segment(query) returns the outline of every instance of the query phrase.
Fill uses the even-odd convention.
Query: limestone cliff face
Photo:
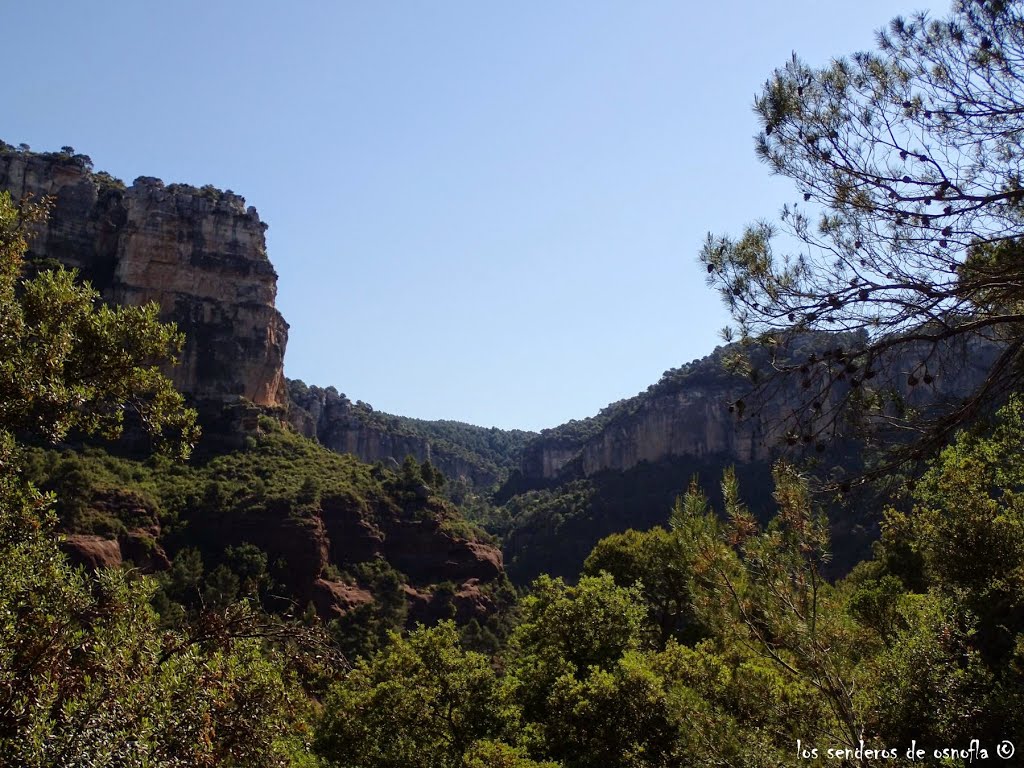
[[[578,443],[543,437],[536,440],[525,449],[521,464],[521,470],[527,478],[552,479],[559,477],[564,467],[577,457],[582,446]]]
[[[207,187],[199,189],[143,177],[128,189],[104,174],[93,174],[82,157],[0,150],[0,190],[8,190],[14,198],[49,196],[53,203],[51,215],[30,244],[30,257],[53,259],[77,269],[111,302],[137,305],[154,300],[160,307],[163,320],[174,321],[187,337],[181,363],[168,372],[180,389],[199,400],[223,400],[243,397],[259,405],[280,407],[286,405],[283,366],[288,327],[274,306],[277,276],[266,254],[264,226],[254,207],[246,207],[244,198]]]
[[[352,402],[333,388],[307,387],[293,381],[288,391],[290,400],[288,418],[293,427],[302,435],[316,439],[326,447],[336,452],[353,454],[365,462],[401,462],[410,454],[420,462],[429,461],[450,478],[465,477],[478,487],[489,487],[498,481],[497,469],[471,460],[438,443],[420,435],[408,434],[389,427],[383,414],[377,420],[375,412],[364,404]]]
[[[714,456],[741,463],[768,460],[777,455],[784,440],[786,419],[802,405],[796,379],[772,391],[772,395],[744,418],[738,418],[733,403],[750,395],[751,384],[742,377],[729,374],[722,368],[722,349],[713,355],[672,372],[645,393],[612,406],[588,424],[579,422],[544,432],[524,450],[520,469],[527,479],[549,481],[591,475],[608,470],[628,470],[643,462],[653,463],[675,457],[702,459]],[[894,385],[910,405],[921,409],[942,400],[951,401],[964,396],[981,382],[1001,349],[996,343],[974,338],[965,350],[947,350],[947,357],[956,357],[955,364],[943,366],[929,386],[907,387],[904,379],[915,370],[920,378],[928,367],[920,361],[935,357],[925,347],[901,350],[902,359],[887,360],[884,367],[894,374]]]
[[[737,387],[696,387],[653,398],[644,402],[632,416],[615,421],[582,447],[575,458],[583,474],[588,476],[605,469],[626,470],[644,461],[655,462],[669,456],[689,456],[701,458],[722,453],[742,462],[768,458],[770,449],[760,420],[738,421],[728,409],[728,403],[737,399],[742,391]]]
[[[575,442],[544,434],[524,450],[521,471],[527,478],[549,480],[575,476],[589,476],[604,470],[627,470],[643,462],[656,462],[675,455],[702,458],[713,455],[725,455],[742,462],[769,458],[771,442],[763,424],[772,419],[738,421],[728,406],[743,394],[742,381],[730,384],[698,385],[677,391],[636,398],[627,411],[612,419],[591,437]]]

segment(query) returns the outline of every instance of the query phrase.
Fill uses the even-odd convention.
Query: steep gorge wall
[[[408,455],[432,462],[450,477],[467,477],[478,487],[497,483],[497,469],[420,435],[406,434],[361,417],[347,400],[320,388],[294,403],[289,398],[283,368],[289,327],[275,307],[277,276],[266,252],[264,223],[242,197],[210,187],[198,188],[140,176],[129,188],[105,173],[92,173],[90,160],[81,154],[20,152],[0,143],[0,191],[8,191],[15,200],[49,198],[51,215],[30,240],[29,259],[56,261],[77,270],[111,303],[135,305],[156,301],[163,320],[175,322],[187,339],[178,365],[167,369],[177,388],[201,402],[218,406],[203,412],[208,441],[222,434],[233,434],[238,426],[218,404],[245,399],[259,406],[289,409],[289,419],[299,432],[340,453],[350,453],[367,462],[402,460]]]
[[[567,438],[558,428],[546,431],[524,449],[520,472],[529,480],[550,481],[592,476],[605,470],[626,471],[644,462],[654,463],[673,458],[706,459],[713,456],[737,463],[769,461],[778,454],[784,439],[786,419],[802,404],[796,378],[779,387],[751,413],[741,420],[729,405],[751,395],[751,384],[741,376],[727,374],[722,366],[721,351],[678,370],[648,391],[618,405],[618,413],[580,439]],[[998,343],[973,337],[962,351],[947,351],[956,364],[946,365],[931,385],[914,388],[902,386],[901,394],[911,407],[924,408],[939,402],[954,402],[974,390],[982,382],[1002,348]],[[927,347],[902,349],[903,359],[890,360],[885,364],[900,379],[930,356]]]
[[[0,150],[0,190],[9,191],[14,199],[50,197],[52,205],[51,215],[30,243],[29,257],[53,259],[76,269],[110,302],[136,305],[152,301],[159,305],[162,319],[175,322],[187,335],[181,363],[168,371],[177,387],[198,400],[222,401],[242,397],[262,406],[283,407],[287,402],[283,370],[288,325],[275,307],[277,276],[267,256],[263,225],[254,207],[246,207],[244,198],[208,187],[201,189],[184,185],[165,185],[158,179],[141,177],[128,189],[105,174],[92,174],[84,157]]]
[[[644,461],[653,462],[672,456],[706,457],[710,455],[727,455],[739,462],[769,459],[771,442],[763,424],[772,422],[773,413],[765,413],[765,419],[738,421],[728,409],[728,403],[740,397],[742,391],[738,388],[696,387],[648,399],[629,417],[618,419],[581,447],[574,459],[584,476],[589,476],[606,469],[627,470]]]
[[[521,469],[524,476],[537,480],[552,480],[569,477],[590,476],[605,470],[628,470],[643,462],[657,462],[670,457],[704,458],[717,455],[730,456],[734,461],[744,462],[768,459],[772,449],[772,435],[766,434],[765,424],[771,422],[772,412],[781,411],[782,405],[766,408],[764,419],[738,421],[727,405],[745,393],[741,383],[730,386],[699,385],[674,392],[643,397],[631,412],[614,418],[593,436],[578,442],[543,435],[525,449]]]
[[[291,424],[301,434],[316,439],[324,446],[338,453],[350,453],[367,462],[401,462],[410,454],[420,462],[429,461],[450,478],[464,477],[480,488],[490,487],[499,480],[497,469],[470,460],[423,436],[396,432],[383,425],[370,422],[359,413],[359,407],[332,388],[290,386],[289,390],[290,402],[288,417]]]

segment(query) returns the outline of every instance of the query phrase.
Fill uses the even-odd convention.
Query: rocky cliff
[[[280,420],[289,402],[283,364],[288,328],[275,306],[277,276],[267,256],[263,225],[256,211],[236,194],[139,177],[130,188],[105,173],[95,173],[84,155],[18,151],[0,141],[0,189],[19,199],[49,200],[50,216],[32,237],[28,259],[41,269],[59,263],[76,269],[111,303],[137,305],[155,301],[165,321],[174,321],[187,337],[180,364],[168,371],[177,386],[203,408],[205,437],[195,461],[155,480],[149,467],[125,458],[130,469],[112,478],[95,459],[103,450],[81,455],[69,448],[40,461],[37,483],[58,494],[64,548],[72,561],[93,568],[132,565],[147,572],[167,570],[176,556],[195,550],[209,563],[224,565],[230,547],[253,546],[266,558],[273,579],[300,607],[312,603],[325,619],[336,618],[386,598],[372,574],[384,573],[408,608],[408,621],[432,621],[450,614],[466,621],[491,615],[506,581],[500,551],[478,536],[452,504],[437,495],[416,472],[410,477],[359,462],[411,456],[435,462],[445,473],[492,485],[499,477],[494,463],[381,420],[368,406],[354,405],[333,390],[306,390],[289,414],[299,433],[319,439],[320,447],[282,428]],[[185,523],[170,537],[163,535],[162,519]],[[459,428],[476,437],[492,433],[462,424]],[[151,479],[149,488],[136,487],[128,477]],[[155,489],[165,486],[178,489],[164,499]],[[67,476],[82,481],[64,487]]]
[[[402,460],[410,454],[420,462],[429,460],[450,478],[465,478],[476,487],[490,487],[504,478],[512,464],[509,456],[534,435],[525,432],[490,430],[452,422],[429,422],[380,414],[360,403],[354,405],[331,388],[301,388],[290,399],[282,368],[289,327],[275,307],[277,276],[267,256],[263,222],[242,197],[207,186],[200,188],[141,176],[129,187],[103,172],[93,172],[89,158],[72,152],[38,153],[17,150],[0,141],[0,189],[16,198],[50,199],[51,215],[31,241],[29,257],[41,263],[57,262],[78,270],[109,302],[136,305],[153,301],[159,305],[162,319],[175,322],[187,337],[180,364],[167,371],[177,387],[199,403],[218,407],[202,409],[207,449],[227,447],[240,428],[222,404],[244,399],[256,405],[289,410],[289,420],[299,432],[340,453],[350,453],[367,462]]]
[[[299,433],[318,440],[321,444],[339,453],[350,453],[367,462],[402,462],[409,454],[420,462],[429,461],[450,479],[464,478],[478,488],[489,488],[504,478],[518,459],[518,450],[536,433],[482,428],[455,422],[432,422],[395,416],[379,412],[361,401],[355,403],[332,387],[322,388],[294,380],[288,380],[289,405],[288,420]]]
[[[282,407],[286,401],[283,366],[288,327],[274,306],[277,276],[266,254],[264,225],[253,207],[246,207],[243,197],[209,187],[198,188],[142,177],[129,188],[106,174],[92,172],[88,157],[66,153],[18,152],[5,145],[0,146],[0,187],[17,199],[50,197],[52,213],[30,244],[29,257],[54,260],[79,270],[110,302],[132,304],[157,302],[164,320],[173,321],[187,334],[181,364],[169,371],[177,387],[198,400],[224,401],[241,397],[263,406]]]
[[[707,357],[670,371],[644,393],[612,405],[593,418],[546,430],[524,448],[520,470],[527,479],[548,481],[587,477],[606,471],[625,471],[642,464],[680,458],[702,461],[711,457],[737,463],[770,461],[781,449],[795,410],[807,406],[797,376],[765,389],[756,405],[751,396],[755,389],[748,378],[728,371],[725,361],[732,350],[723,346]],[[892,373],[892,385],[911,406],[920,407],[956,400],[974,389],[983,379],[1000,349],[995,343],[976,338],[970,341],[970,350],[947,350],[947,357],[957,357],[956,365],[933,365],[927,386],[908,387],[904,381],[908,372],[927,368],[919,361],[937,357],[924,348],[901,350],[905,359],[884,361],[885,370]],[[810,341],[814,348],[829,346],[829,334]],[[750,405],[748,414],[737,413],[735,404],[746,399]],[[834,399],[843,396],[850,388],[838,385],[830,394]]]
[[[524,449],[520,472],[528,479],[553,480],[587,477],[606,470],[625,471],[643,462],[653,463],[672,457],[704,458],[710,456],[727,456],[739,463],[767,459],[773,447],[773,435],[767,434],[765,425],[785,407],[783,403],[769,403],[761,418],[739,421],[729,405],[745,395],[751,386],[743,377],[729,374],[722,365],[721,349],[713,355],[666,374],[662,381],[637,396],[611,405],[595,417],[546,430]]]
[[[804,388],[812,367],[787,380],[765,379],[769,384],[758,399],[750,377],[731,373],[727,362],[736,348],[722,347],[707,357],[667,372],[659,382],[635,397],[612,404],[593,417],[545,430],[523,450],[520,470],[496,494],[503,510],[491,519],[499,520],[506,566],[513,581],[525,585],[541,573],[573,578],[595,544],[604,536],[630,528],[642,529],[666,524],[673,503],[694,477],[717,508],[722,508],[719,481],[725,468],[734,466],[745,504],[763,522],[773,514],[771,467],[774,459],[785,451],[792,459],[812,455],[835,473],[858,472],[863,456],[862,446],[848,438],[793,429],[793,417],[812,411],[817,394],[814,383]],[[993,342],[974,338],[966,348],[944,350],[944,356],[925,346],[903,348],[900,358],[882,360],[870,383],[888,387],[919,412],[955,403],[978,386],[1002,348]],[[869,485],[846,493],[847,506],[828,506],[834,554],[829,571],[838,577],[867,556],[878,534],[878,514],[883,504]],[[789,360],[835,359],[838,350],[856,348],[857,339],[826,334],[806,338]],[[832,370],[837,379],[831,398],[850,394],[849,379],[837,378],[847,367],[843,354]],[[770,370],[764,350],[749,350],[756,368]],[[837,401],[823,398],[825,412]]]

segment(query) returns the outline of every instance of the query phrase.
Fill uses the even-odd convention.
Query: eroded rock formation
[[[751,396],[752,384],[744,377],[726,372],[722,362],[724,347],[711,355],[667,374],[659,383],[632,399],[609,406],[607,418],[595,417],[591,425],[581,422],[545,431],[524,449],[520,472],[531,481],[551,481],[590,476],[607,470],[624,471],[642,464],[682,457],[701,460],[712,456],[739,463],[770,460],[779,453],[789,418],[796,408],[804,407],[795,376],[777,387],[742,419],[733,404]],[[901,349],[902,358],[883,363],[894,376],[897,388],[910,406],[921,408],[960,399],[980,384],[1001,349],[997,343],[976,337],[964,351],[946,350],[947,357],[957,357],[956,364],[945,365],[928,386],[910,387],[900,381],[930,357],[929,347]],[[838,386],[831,394],[834,398],[846,390]]]
[[[180,364],[167,371],[178,387],[204,408],[205,451],[211,456],[241,448],[237,436],[253,438],[268,407],[279,417],[289,402],[283,368],[288,326],[275,307],[277,276],[266,254],[264,223],[240,196],[209,187],[197,188],[140,176],[129,188],[107,174],[91,172],[91,162],[82,154],[18,152],[0,141],[0,189],[16,198],[50,199],[51,215],[33,236],[28,256],[40,269],[56,262],[78,270],[110,303],[133,305],[156,302],[165,321],[174,321],[187,337]],[[248,542],[266,553],[274,575],[301,605],[311,602],[324,618],[331,619],[373,602],[376,596],[366,586],[339,579],[336,570],[380,561],[401,574],[409,594],[423,595],[433,614],[442,616],[450,603],[458,617],[484,617],[496,608],[485,586],[505,581],[500,551],[457,532],[445,522],[458,514],[423,486],[399,503],[393,500],[373,510],[359,496],[327,495],[315,509],[296,510],[284,499],[269,500],[265,505],[234,516],[196,516],[185,544],[214,552]],[[71,560],[92,569],[130,565],[149,573],[172,567],[162,544],[157,508],[143,497],[124,488],[99,490],[88,497],[84,518],[119,523],[99,528],[67,519],[62,547]],[[453,456],[435,454],[428,439],[381,430],[354,417],[348,401],[321,389],[290,414],[298,430],[340,453],[353,453],[364,460],[416,458],[435,461],[449,476],[466,475],[488,484],[496,481],[494,473]],[[448,592],[435,594],[437,584],[455,585]]]
[[[277,276],[266,254],[264,226],[254,207],[246,207],[242,197],[210,187],[198,188],[141,177],[128,189],[106,174],[93,174],[83,156],[31,153],[0,149],[0,190],[8,190],[15,199],[50,197],[52,205],[51,215],[30,243],[30,258],[52,259],[79,270],[110,302],[138,305],[152,300],[160,306],[162,319],[175,322],[187,335],[181,363],[168,371],[178,387],[198,400],[224,401],[243,397],[259,405],[280,407],[286,403],[283,368],[288,326],[274,306]]]

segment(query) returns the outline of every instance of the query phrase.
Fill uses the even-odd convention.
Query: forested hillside
[[[464,479],[481,491],[487,491],[507,478],[510,472],[519,467],[521,450],[536,434],[527,431],[480,427],[455,421],[430,421],[394,415],[375,410],[369,403],[353,401],[333,387],[308,386],[300,380],[288,380],[289,420],[299,432],[315,439],[335,451],[354,454],[365,461],[401,462],[408,454],[420,461],[430,461],[454,481]]]

